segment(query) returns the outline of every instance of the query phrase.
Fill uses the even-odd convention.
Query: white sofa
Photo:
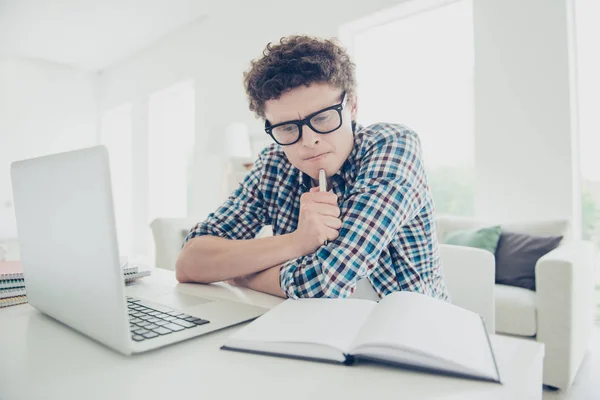
[[[155,252],[154,251],[155,258],[154,262],[157,267],[170,270],[174,270],[176,261],[184,240],[190,230],[199,220],[188,218],[156,218],[149,224],[152,232]]]
[[[496,333],[518,336],[538,341],[545,344],[544,372],[543,381],[545,385],[565,389],[569,387],[573,380],[587,350],[593,322],[594,298],[594,269],[597,258],[594,247],[591,242],[571,240],[567,220],[552,220],[539,222],[500,224],[504,230],[542,236],[565,236],[559,247],[539,259],[535,267],[536,281],[536,291],[498,284],[495,285]],[[446,234],[452,231],[495,225],[498,223],[456,217],[439,217],[436,224],[439,242],[443,243]]]

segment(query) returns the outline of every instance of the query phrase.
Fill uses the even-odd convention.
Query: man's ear
[[[351,120],[355,121],[357,116],[357,110],[358,110],[357,106],[358,102],[357,103],[358,98],[356,94],[355,94],[352,99],[350,111],[351,111]]]

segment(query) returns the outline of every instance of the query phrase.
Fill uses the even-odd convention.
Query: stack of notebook
[[[0,308],[18,304],[26,303],[27,301],[24,281],[21,264],[19,261],[0,261]]]
[[[26,291],[21,261],[0,261],[0,308],[6,307],[23,303],[27,303]],[[125,259],[121,259],[121,265],[123,269],[125,283],[132,282],[139,278],[150,275],[150,269],[141,267],[139,264],[130,263]]]

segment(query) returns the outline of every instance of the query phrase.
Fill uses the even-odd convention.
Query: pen
[[[319,191],[322,192],[326,192],[327,190],[327,186],[326,173],[324,169],[320,169],[319,172]],[[324,240],[324,245],[326,245],[328,244],[328,240]]]
[[[326,177],[326,173],[324,169],[320,169],[319,172],[319,184],[320,192],[324,192],[327,191],[327,184]]]

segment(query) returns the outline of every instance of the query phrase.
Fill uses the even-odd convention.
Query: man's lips
[[[303,160],[308,161],[315,159],[317,159],[317,158],[326,154],[329,154],[326,152],[324,153],[318,154],[311,157],[306,158]]]

